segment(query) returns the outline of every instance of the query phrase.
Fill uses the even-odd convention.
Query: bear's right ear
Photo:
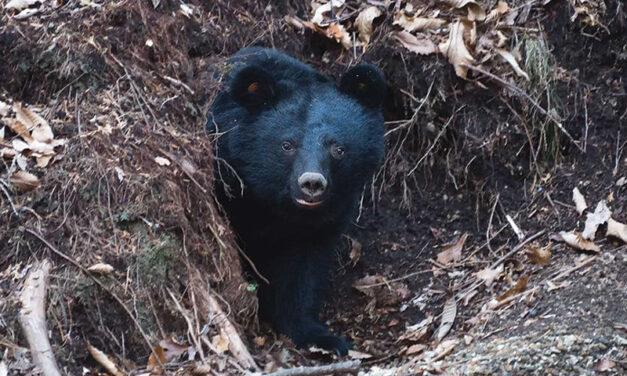
[[[270,103],[274,100],[276,93],[276,86],[273,78],[266,70],[258,66],[251,65],[244,68],[235,73],[234,77],[232,78],[229,90],[232,97],[241,105],[252,111],[259,109],[261,107]]]

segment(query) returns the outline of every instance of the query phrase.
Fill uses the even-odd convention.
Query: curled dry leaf
[[[419,342],[426,339],[428,333],[431,328],[433,321],[433,316],[428,316],[417,324],[407,327],[405,333],[398,338],[397,342],[404,342],[402,341],[411,342]]]
[[[13,119],[8,119],[6,122],[9,128],[26,142],[32,142],[32,137],[31,139],[30,133],[26,125],[23,123],[17,120]]]
[[[521,69],[516,59],[512,53],[508,51],[501,49],[496,49],[496,52],[505,60],[510,64],[517,75],[524,78],[528,81],[529,81],[529,77],[525,71]]]
[[[354,23],[359,33],[359,39],[365,44],[369,44],[373,31],[373,24],[374,20],[382,15],[382,11],[377,7],[371,6],[363,10],[362,10],[356,18]]]
[[[325,29],[325,33],[327,37],[334,40],[342,45],[346,49],[350,49],[353,44],[350,36],[344,26],[338,23],[333,23]]]
[[[486,17],[486,21],[490,22],[497,19],[501,16],[509,12],[510,8],[506,1],[499,0],[494,8],[490,11]]]
[[[611,237],[615,237],[621,240],[622,242],[627,243],[627,225],[619,222],[611,218],[608,220],[608,224],[606,236]]]
[[[112,273],[114,271],[114,267],[109,264],[103,263],[97,263],[88,268],[88,270],[95,273],[104,275]]]
[[[88,344],[87,349],[96,362],[102,366],[110,374],[114,376],[123,376],[124,374],[110,358],[103,352],[90,344]]]
[[[334,11],[339,10],[344,4],[344,0],[333,0],[323,4],[317,4],[314,2],[312,2],[314,16],[311,18],[311,22],[318,26],[326,26],[325,21],[326,16],[331,14],[332,6]]]
[[[484,282],[487,287],[491,286],[494,281],[499,278],[504,268],[503,264],[500,265],[493,269],[488,267],[476,273],[476,277]]]
[[[405,12],[401,12],[396,18],[393,24],[401,26],[405,31],[410,32],[432,30],[437,29],[442,27],[446,24],[445,20],[433,17],[424,17],[410,16]]]
[[[584,239],[581,235],[575,231],[567,232],[563,231],[559,233],[559,234],[563,241],[572,247],[576,249],[584,251],[588,251],[598,253],[601,251],[600,247],[593,242],[589,240]]]
[[[443,309],[441,320],[440,324],[435,334],[435,337],[438,342],[442,340],[448,333],[452,327],[457,314],[457,310],[455,298],[451,296],[446,302]]]
[[[158,346],[154,347],[154,352],[150,356],[147,365],[147,370],[152,371],[156,371],[161,369],[161,365],[179,359],[185,352],[191,349],[186,345],[180,344],[171,338],[167,338],[160,341]]]
[[[467,77],[468,66],[472,65],[475,61],[475,60],[467,48],[464,41],[464,34],[470,31],[470,27],[465,22],[457,21],[450,25],[449,37],[447,41],[439,44],[439,51],[448,58],[449,62],[453,65],[457,76],[466,79]]]
[[[24,193],[35,189],[39,187],[40,183],[39,178],[35,175],[25,171],[19,170],[12,174],[9,180],[12,185],[20,192]]]
[[[483,8],[477,1],[471,0],[446,0],[447,3],[455,8],[459,9],[467,7],[468,13],[468,21],[481,21],[485,20],[486,16],[485,10]]]
[[[367,276],[356,281],[353,285],[353,287],[367,296],[373,298],[377,307],[390,306],[398,303],[408,298],[410,293],[409,290],[405,284],[398,282],[388,282],[386,278],[380,275],[375,275],[371,276]]]
[[[442,251],[437,255],[437,262],[445,266],[457,261],[461,258],[461,253],[465,242],[469,234],[465,233],[458,238],[455,242],[448,245],[444,246]]]
[[[575,204],[576,208],[576,210],[579,214],[580,215],[584,214],[582,213],[588,208],[585,198],[576,186],[573,190],[572,199]]]
[[[528,276],[523,276],[518,279],[518,280],[514,286],[504,293],[496,298],[497,301],[500,302],[522,292],[526,289],[528,282]]]
[[[585,224],[584,229],[581,235],[584,239],[590,240],[594,240],[596,232],[599,226],[605,223],[609,220],[611,216],[611,212],[604,200],[601,200],[597,205],[593,213],[588,213]]]
[[[437,48],[435,44],[429,39],[425,38],[419,39],[415,36],[405,31],[401,31],[393,34],[394,38],[398,40],[404,47],[410,51],[420,55],[427,55],[432,54],[437,52]]]
[[[551,249],[552,245],[550,243],[544,247],[540,247],[536,245],[532,245],[527,251],[527,254],[531,263],[537,265],[541,265],[543,266],[548,264],[550,260],[552,254]]]

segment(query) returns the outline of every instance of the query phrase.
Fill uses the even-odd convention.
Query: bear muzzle
[[[301,207],[310,208],[315,208],[319,206],[324,202],[323,197],[328,185],[328,181],[321,173],[313,172],[305,172],[298,177],[298,185],[303,198],[295,198],[296,203]]]

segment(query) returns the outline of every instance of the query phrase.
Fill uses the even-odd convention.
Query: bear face
[[[216,187],[219,200],[227,214],[241,246],[247,257],[243,265],[252,277],[262,275],[258,292],[260,316],[279,332],[287,335],[299,346],[313,344],[345,355],[350,347],[347,341],[331,334],[318,316],[325,294],[332,289],[330,275],[336,260],[334,252],[340,237],[351,219],[363,186],[373,174],[383,158],[384,148],[383,134],[384,128],[381,106],[386,87],[381,73],[371,65],[359,65],[345,73],[338,84],[306,65],[276,50],[257,48],[240,50],[229,62],[230,69],[224,80],[225,85],[214,101],[206,126],[219,137],[216,149]]]
[[[343,76],[339,86],[308,66],[273,50],[246,49],[239,52],[232,60],[230,73],[227,77],[227,89],[218,96],[212,109],[213,121],[223,138],[219,143],[218,156],[226,160],[241,178],[248,199],[295,220],[312,221],[332,220],[346,212],[383,158],[383,119],[380,107],[385,91],[385,84],[379,71],[371,66],[358,66],[350,70]]]

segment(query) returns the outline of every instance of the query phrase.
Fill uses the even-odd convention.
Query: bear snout
[[[327,180],[322,174],[314,172],[305,172],[298,177],[298,183],[302,193],[308,198],[312,199],[317,198],[323,195],[328,185]]]

